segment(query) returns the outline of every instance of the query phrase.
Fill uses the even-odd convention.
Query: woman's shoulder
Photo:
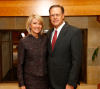
[[[47,36],[43,35],[40,35],[40,36],[43,40],[47,40]]]
[[[21,42],[28,41],[30,37],[28,36],[30,35],[28,35],[24,37],[19,40],[19,42]]]

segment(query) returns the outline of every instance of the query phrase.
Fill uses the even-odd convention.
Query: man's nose
[[[55,13],[54,18],[57,18],[57,15]]]

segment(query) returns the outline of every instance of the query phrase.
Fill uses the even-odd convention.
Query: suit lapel
[[[52,52],[52,48],[51,39],[52,33],[54,29],[51,29],[49,33],[49,41],[48,45],[50,45],[48,47],[50,55]]]
[[[56,49],[56,48],[60,42],[62,38],[63,38],[66,33],[68,29],[68,23],[66,23],[61,30],[58,37],[54,46],[54,48],[52,54]],[[51,51],[52,51],[52,50],[51,49]]]

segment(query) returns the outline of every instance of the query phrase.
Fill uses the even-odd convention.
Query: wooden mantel
[[[100,0],[0,0],[0,16],[28,16],[32,14],[38,14],[42,16],[49,16],[49,7],[52,5],[57,4],[62,5],[65,9],[65,15],[68,16],[80,16],[95,15],[100,15]]]

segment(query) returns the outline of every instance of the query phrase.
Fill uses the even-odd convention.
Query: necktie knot
[[[57,30],[55,30],[55,31],[52,42],[52,52],[57,38]]]
[[[55,33],[57,33],[57,30],[55,30]]]

